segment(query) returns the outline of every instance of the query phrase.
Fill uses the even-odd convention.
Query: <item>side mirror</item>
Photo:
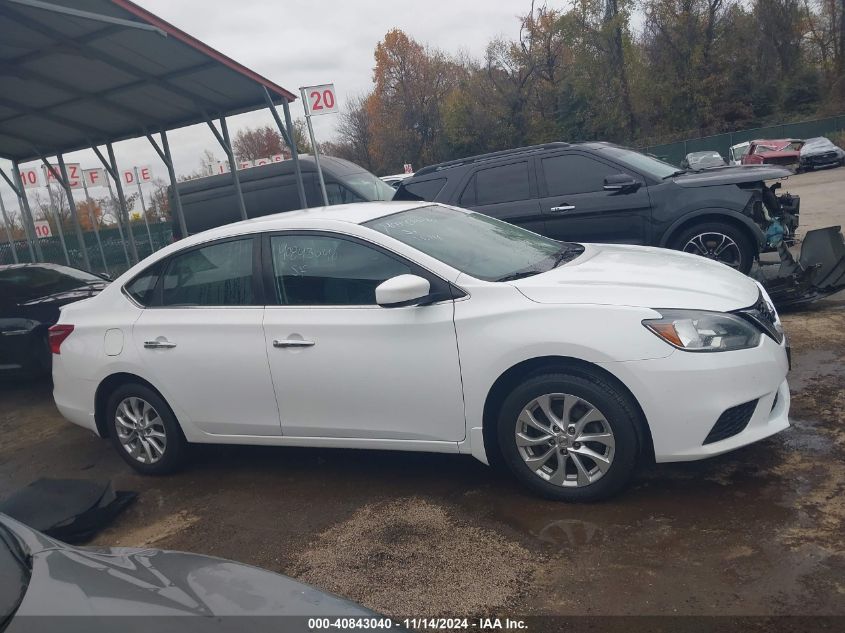
[[[615,174],[605,178],[603,189],[607,191],[623,193],[630,193],[638,190],[642,183],[635,179],[634,177],[627,174]]]
[[[378,286],[375,291],[377,304],[383,307],[399,307],[413,305],[428,296],[431,290],[430,282],[420,276],[408,274],[404,274],[388,279]]]

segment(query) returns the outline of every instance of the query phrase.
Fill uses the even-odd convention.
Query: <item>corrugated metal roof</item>
[[[143,136],[146,131],[169,130],[205,121],[206,114],[213,118],[265,108],[265,86],[275,98],[296,99],[293,94],[127,0],[0,0],[0,156],[22,161],[86,148],[96,144]]]

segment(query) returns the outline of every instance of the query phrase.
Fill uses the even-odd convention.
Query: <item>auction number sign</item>
[[[308,114],[312,115],[317,115],[337,113],[338,109],[334,84],[323,84],[325,85],[311,86],[303,89],[307,97]]]
[[[52,237],[52,233],[51,228],[49,222],[45,221],[34,221],[35,230],[36,238],[48,238]]]

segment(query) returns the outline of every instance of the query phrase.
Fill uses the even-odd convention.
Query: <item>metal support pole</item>
[[[71,217],[73,222],[76,235],[82,255],[83,263],[86,270],[91,271],[91,265],[82,229],[79,222],[77,209],[70,184],[64,159],[62,154],[57,154],[57,158],[63,182],[62,184],[65,190],[68,200]]]
[[[306,95],[304,88],[300,88],[306,120],[310,138],[321,191],[324,206],[329,206],[329,204],[322,171],[319,158],[319,151],[315,139],[311,120],[311,116],[308,112]]]
[[[150,228],[147,216],[147,211],[140,180],[137,166],[134,166],[134,172],[135,178],[138,189],[138,192],[141,203],[144,222],[148,236],[151,252],[151,253],[155,252]]]
[[[117,210],[115,218],[116,220],[116,224],[123,249],[127,266],[131,267],[131,261],[123,229],[123,220],[121,211]],[[107,180],[107,185],[113,208],[118,209],[118,203],[113,192],[110,176]]]
[[[12,255],[13,261],[16,265],[20,262],[17,253],[16,244],[12,237],[11,224],[2,198],[2,194],[0,194],[0,209],[4,222],[6,235]]]
[[[114,182],[117,193],[122,218],[126,224],[127,234],[126,233],[131,262],[133,264],[138,262],[138,255],[136,246],[134,239],[129,212],[118,170],[112,143],[108,142],[106,145],[108,154],[109,164],[107,168]],[[100,157],[105,167],[105,162],[102,157],[97,148],[94,149]]]
[[[99,232],[98,222],[94,210],[94,204],[89,194],[84,172],[83,173],[82,183],[84,194],[86,199],[89,217],[94,231],[105,273],[110,274],[105,253],[104,250]]]
[[[206,114],[206,121],[219,143],[226,153],[229,162],[231,175],[242,221],[248,219],[237,167],[229,135],[228,128],[225,117],[219,118],[222,134],[217,130],[212,120]]]
[[[306,208],[308,207],[298,155],[298,149],[295,143],[289,108],[287,99],[283,99],[283,107],[288,130],[283,124],[269,92],[266,87],[264,89],[265,99],[278,128],[283,138],[290,149],[291,153],[291,157],[294,162],[294,168],[301,207]]]
[[[56,224],[56,228],[64,257],[67,266],[72,266],[64,234],[60,211],[60,203],[55,201],[52,188],[50,184],[49,176],[52,175],[63,187],[60,174],[47,162],[46,158],[42,154],[41,160],[47,170],[45,177],[48,183],[47,185],[49,204],[46,219],[50,219],[51,214]]]
[[[16,188],[20,203],[20,207],[23,223],[29,246],[30,254],[33,262],[39,261],[44,261],[43,251],[35,233],[34,223],[26,192],[21,177],[19,164],[16,160],[12,162],[13,174],[16,184]]]
[[[166,132],[162,130],[160,134],[162,145],[162,157],[166,165],[171,183],[171,189],[176,208],[176,213],[180,228],[182,238],[188,237],[188,233],[180,195],[177,186],[177,181],[172,157]],[[149,141],[153,142],[151,136]],[[153,143],[157,150],[159,149]]]

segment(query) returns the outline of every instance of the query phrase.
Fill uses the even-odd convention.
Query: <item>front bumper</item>
[[[643,409],[651,433],[657,462],[690,461],[724,453],[755,442],[787,428],[790,396],[786,377],[789,363],[785,344],[780,345],[764,336],[761,344],[754,349],[715,353],[697,353],[676,351],[667,358],[627,362],[607,363],[602,365],[627,385]],[[723,413],[730,409],[751,402],[756,403],[748,421],[738,433],[715,442],[706,443],[707,437]]]

